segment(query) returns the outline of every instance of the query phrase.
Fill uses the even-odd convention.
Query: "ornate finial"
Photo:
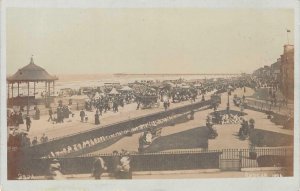
[[[33,56],[32,54],[30,64],[34,64],[33,57]]]

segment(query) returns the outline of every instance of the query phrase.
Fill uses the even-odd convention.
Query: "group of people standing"
[[[48,113],[49,113],[49,117],[48,121],[55,123],[63,123],[64,121],[64,119],[68,119],[72,113],[70,108],[68,107],[70,106],[59,104],[58,108],[57,106],[56,112],[53,112],[52,108],[50,106]],[[56,116],[53,115],[56,114]]]
[[[93,162],[92,176],[96,179],[101,179],[101,175],[106,171],[109,170],[112,174],[114,178],[119,179],[132,179],[131,161],[131,157],[128,151],[122,150],[121,154],[117,151],[113,151],[112,160],[112,164],[111,168],[108,168],[103,158],[101,157],[96,157],[94,163]]]
[[[103,173],[108,172],[111,176],[112,177],[116,179],[132,179],[131,158],[130,153],[127,151],[123,150],[119,153],[118,151],[113,151],[113,153],[111,157],[109,157],[109,159],[113,160],[109,163],[102,158],[104,157],[95,157],[92,166],[92,170],[91,177],[94,177],[94,179],[98,180],[102,178]],[[65,179],[65,175],[61,172],[63,167],[58,159],[54,159],[50,162],[49,167],[49,171],[47,175],[46,176],[47,179],[56,180],[61,179]],[[107,164],[111,164],[110,166],[107,166]]]
[[[48,142],[48,138],[45,134],[45,133],[40,137],[40,141],[39,142],[37,137],[34,137],[32,141],[30,139],[27,132],[19,132],[13,131],[9,134],[8,141],[8,147],[27,147],[36,145],[40,143],[44,143]]]
[[[254,128],[254,123],[255,123],[254,119],[250,119],[248,122],[245,118],[243,118],[241,124],[241,126],[239,130],[238,134],[240,138],[247,138],[245,137],[249,136],[250,130],[251,132]]]
[[[20,111],[13,111],[15,112],[7,113],[8,114],[7,119],[7,126],[14,126],[14,128],[18,129],[20,125],[23,125],[24,124],[23,113]],[[29,131],[31,126],[31,122],[32,123],[31,119],[29,115],[26,115],[25,118],[25,122],[27,131]]]
[[[118,112],[118,110],[119,106],[124,107],[124,100],[123,96],[119,95],[115,95],[111,96],[107,95],[105,96],[103,96],[86,101],[85,105],[85,109],[88,111],[92,111],[94,107],[95,108],[98,109],[100,113],[101,116],[103,112],[105,112],[104,113],[112,109],[112,111],[117,112]]]

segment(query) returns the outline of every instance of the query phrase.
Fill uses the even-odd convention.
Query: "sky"
[[[291,30],[289,37],[290,44],[293,44],[294,36],[294,13],[292,9],[235,9],[173,8],[88,8],[84,9],[76,8],[7,8],[6,26],[6,47],[7,71],[9,75],[14,73],[20,68],[28,64],[32,55],[36,64],[44,68],[51,74],[70,74],[121,73],[238,73],[243,72],[250,73],[261,66],[273,64],[283,52],[283,45],[287,43],[287,29]]]

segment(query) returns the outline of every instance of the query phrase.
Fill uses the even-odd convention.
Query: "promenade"
[[[30,131],[28,132],[28,136],[31,140],[35,137],[40,138],[44,133],[50,139],[58,138],[72,134],[78,133],[92,129],[102,127],[106,125],[112,124],[133,118],[151,114],[162,111],[164,110],[162,102],[159,107],[147,109],[142,109],[136,110],[137,105],[135,102],[130,104],[126,104],[123,108],[119,106],[119,112],[108,111],[101,116],[100,117],[100,125],[95,125],[94,120],[95,110],[90,112],[89,111],[85,111],[88,117],[88,122],[81,122],[79,115],[80,111],[71,111],[75,114],[74,116],[64,120],[64,123],[56,123],[48,122],[49,115],[42,115],[39,120],[32,120]],[[187,105],[191,103],[191,101],[185,101],[178,103],[171,103],[170,108],[171,109]],[[19,126],[19,131],[26,131],[26,127],[25,124]],[[205,96],[205,99],[210,99],[211,92]],[[200,95],[196,101],[201,101]]]
[[[178,150],[183,149],[201,149],[201,139],[207,139],[207,135],[205,133],[206,116],[214,110],[210,109],[207,109],[196,112],[194,116],[196,118],[187,122],[165,127],[162,130],[161,136],[152,143],[153,152]],[[238,133],[240,126],[239,122],[238,124],[226,124],[222,125],[216,124],[215,127],[219,135],[214,139],[208,139],[208,150],[230,149],[234,148],[239,149],[250,149],[250,142],[248,139],[244,140],[239,139]],[[268,119],[266,114],[261,112],[248,109],[244,111],[248,114],[244,117],[248,120],[252,117],[255,121],[255,128],[263,130],[292,136],[294,131],[285,129],[281,126],[273,123]],[[141,134],[137,133],[129,137],[123,137],[122,139],[118,140],[109,146],[100,150],[90,153],[91,154],[111,153],[111,151],[124,149],[129,151],[138,152],[138,141]],[[232,93],[240,97],[244,94],[246,97],[253,95],[254,91],[248,87],[245,94],[241,89],[238,89]],[[225,110],[227,105],[227,92],[221,95],[221,103],[218,109],[221,110]],[[230,109],[239,111],[240,107],[234,106],[231,95],[230,100]]]
[[[207,140],[207,130],[205,126],[206,122],[206,116],[214,110],[210,109],[203,109],[194,113],[195,119],[172,126],[163,127],[161,135],[151,146],[150,151],[155,152],[170,150],[187,149],[199,149],[204,148],[203,143],[206,139],[208,145],[208,149],[212,150],[216,149],[233,149],[231,148],[245,149],[249,148],[250,144],[249,140],[239,140],[238,133],[241,124],[233,124],[215,125],[219,135],[216,139],[211,139]],[[82,132],[96,128],[100,128],[104,126],[129,119],[159,112],[164,110],[162,104],[157,108],[155,108],[140,110],[136,110],[136,103],[132,103],[124,106],[124,108],[120,107],[119,112],[115,113],[111,111],[105,112],[101,118],[100,116],[101,124],[98,126],[94,125],[94,117],[95,111],[91,112],[86,112],[89,118],[88,122],[80,122],[79,111],[74,111],[75,116],[67,120],[63,123],[55,124],[47,121],[48,116],[41,116],[41,120],[33,120],[32,126],[29,132],[29,136],[31,140],[35,137],[40,138],[44,132],[49,139],[58,138],[69,135]],[[248,120],[252,117],[255,121],[255,128],[287,135],[293,135],[293,131],[285,129],[281,126],[271,122],[264,113],[247,109],[245,118]],[[124,137],[112,142],[105,147],[96,151],[92,151],[90,154],[110,153],[115,150],[119,150],[124,149],[129,151],[138,152],[138,141],[141,134],[137,133],[129,137]],[[253,89],[247,88],[245,94],[243,89],[236,89],[230,97],[230,108],[239,112],[240,108],[234,105],[232,99],[234,94],[240,97],[244,95],[247,97],[252,96],[254,93]],[[218,109],[221,110],[226,110],[228,96],[226,92],[221,95],[221,103]],[[190,104],[190,100],[185,102],[175,103],[171,103],[170,109]],[[19,128],[25,131],[25,124]],[[206,95],[206,99],[210,98],[210,94]],[[195,101],[200,101],[200,95],[199,98]]]
[[[243,169],[240,171],[222,171],[219,169],[202,169],[188,170],[166,171],[150,171],[132,172],[132,179],[182,179],[186,178],[193,179],[206,178],[204,179],[215,178],[240,178],[263,177],[276,177],[285,176],[285,169],[278,167],[266,167],[262,168]],[[85,180],[91,180],[95,178],[89,174],[71,174],[67,175],[63,175],[63,179],[72,180],[78,180],[76,179]],[[100,179],[107,180],[112,180],[116,178],[107,173],[103,173]],[[45,180],[45,176],[36,176],[32,178],[35,180]]]

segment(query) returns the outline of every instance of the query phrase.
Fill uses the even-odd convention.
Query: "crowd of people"
[[[73,112],[72,112],[70,107],[67,105],[63,105],[61,101],[58,106],[54,112],[53,111],[51,107],[49,108],[48,113],[49,115],[48,122],[55,123],[64,123],[65,118],[67,121],[69,118],[74,116]]]
[[[7,112],[7,127],[12,126],[16,129],[18,129],[20,125],[23,125],[24,123],[24,116],[22,112],[20,111],[15,111],[11,112]],[[29,115],[25,115],[25,123],[27,131],[29,131],[31,127],[31,123],[32,123],[31,119]]]
[[[210,115],[208,115],[206,119],[206,126],[208,129],[208,138],[211,139],[215,139],[218,135],[216,128],[215,128],[212,120],[212,116]]]
[[[231,113],[227,113],[227,112],[222,114],[218,111],[214,111],[212,115],[212,121],[215,123],[223,125],[224,124],[237,124],[241,122],[242,118],[241,115],[242,117],[241,113],[235,113],[237,114]]]
[[[13,112],[8,111],[7,114],[7,126],[14,126],[18,127],[20,124],[24,124],[24,122],[23,115],[21,111],[11,111]]]
[[[113,176],[117,179],[132,179],[131,159],[130,153],[127,151],[122,149],[121,152],[116,151],[113,151],[113,155],[112,159],[113,163],[112,164],[112,168]]]
[[[8,140],[8,147],[18,147],[16,148],[22,147],[26,147],[33,146],[38,144],[45,143],[49,141],[48,137],[45,134],[45,132],[40,138],[40,140],[37,139],[39,138],[35,136],[32,141],[30,139],[27,132],[19,132],[15,130],[11,130],[13,131],[9,133]]]
[[[197,94],[197,89],[195,88],[174,88],[172,92],[171,93],[172,100],[173,104],[175,102],[180,102],[190,100],[195,101],[197,97],[198,93]]]
[[[249,121],[244,118],[242,118],[241,126],[239,130],[238,135],[241,139],[244,139],[249,136],[249,133],[254,129],[254,125],[255,123],[254,119],[250,119]]]
[[[113,161],[112,162],[110,166],[107,166],[107,161],[104,160],[103,157],[99,156],[100,157],[95,157],[93,163],[92,161],[91,177],[92,177],[97,180],[101,179],[102,175],[106,172],[110,172],[110,176],[116,179],[132,179],[132,173],[131,162],[132,158],[129,152],[123,149],[122,148],[121,152],[116,151],[113,151],[112,156],[109,158]],[[45,179],[56,180],[61,180],[66,179],[65,175],[61,172],[63,167],[61,164],[59,159],[54,158],[50,163],[49,165],[48,172],[45,177],[47,178]]]

